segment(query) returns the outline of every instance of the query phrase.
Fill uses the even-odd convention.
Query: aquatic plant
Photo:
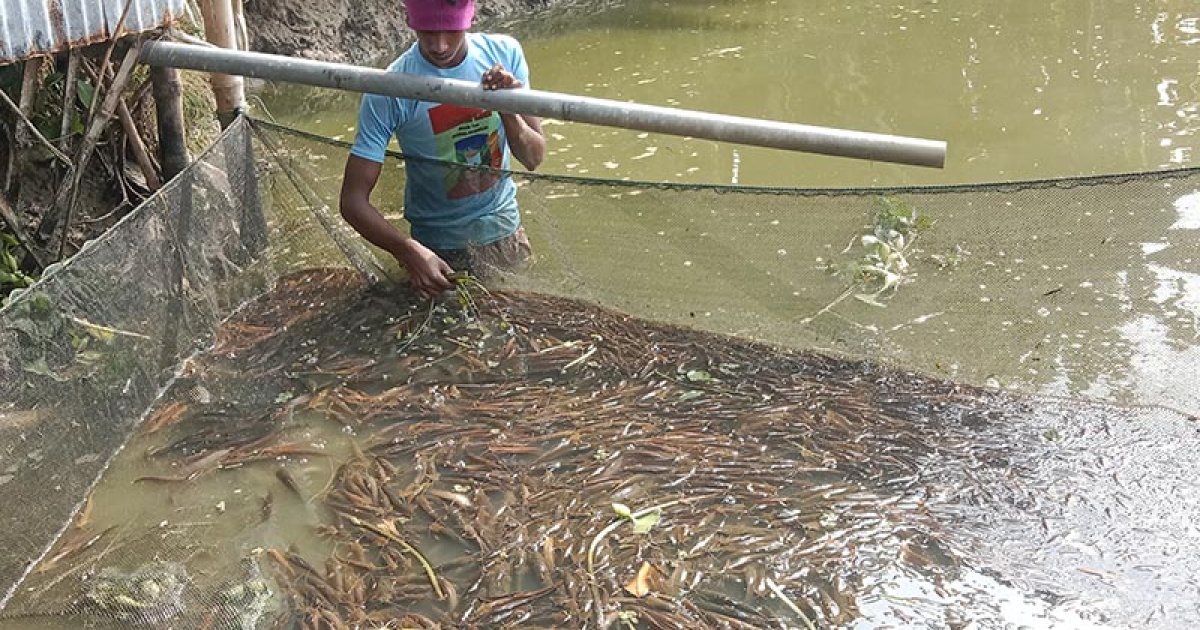
[[[827,271],[846,282],[845,290],[824,307],[801,321],[804,325],[821,315],[828,312],[849,297],[877,307],[885,307],[884,300],[893,296],[900,286],[912,281],[915,276],[908,258],[916,251],[915,244],[920,234],[935,225],[933,219],[907,203],[891,197],[877,196],[875,200],[871,223],[863,234],[856,235],[842,252],[842,256],[854,254],[849,258],[827,264]]]

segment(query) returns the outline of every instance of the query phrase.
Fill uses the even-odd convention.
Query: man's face
[[[456,66],[463,61],[466,55],[466,31],[416,31],[419,47],[422,54],[430,63],[439,68],[448,68]]]

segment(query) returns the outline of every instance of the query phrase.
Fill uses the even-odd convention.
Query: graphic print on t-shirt
[[[503,165],[503,155],[499,138],[499,119],[492,111],[447,104],[443,104],[428,109],[429,117],[437,148],[438,159],[452,163],[500,169]],[[448,199],[457,199],[489,190],[499,179],[499,175],[493,172],[471,169],[448,168],[444,178],[444,186]]]

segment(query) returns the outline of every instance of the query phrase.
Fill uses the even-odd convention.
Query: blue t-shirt
[[[510,154],[503,125],[497,112],[476,108],[368,94],[362,98],[356,141],[350,153],[361,158],[382,163],[391,137],[396,136],[403,154],[462,164],[508,170]],[[487,244],[514,233],[520,225],[515,185],[510,176],[479,170],[447,167],[431,162],[410,159],[406,164],[405,217],[410,222],[412,237],[434,250],[451,250]],[[486,71],[499,62],[528,88],[529,69],[518,41],[510,36],[470,33],[466,35],[467,54],[463,62],[452,68],[438,68],[423,58],[416,42],[388,67],[389,71],[478,82]]]

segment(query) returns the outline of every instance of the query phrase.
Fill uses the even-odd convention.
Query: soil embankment
[[[244,6],[250,44],[253,50],[330,61],[366,64],[402,49],[413,37],[406,24],[401,0],[248,0]],[[521,17],[525,14],[559,8],[577,2],[572,0],[477,0],[476,26],[481,29],[492,27],[502,21]]]

